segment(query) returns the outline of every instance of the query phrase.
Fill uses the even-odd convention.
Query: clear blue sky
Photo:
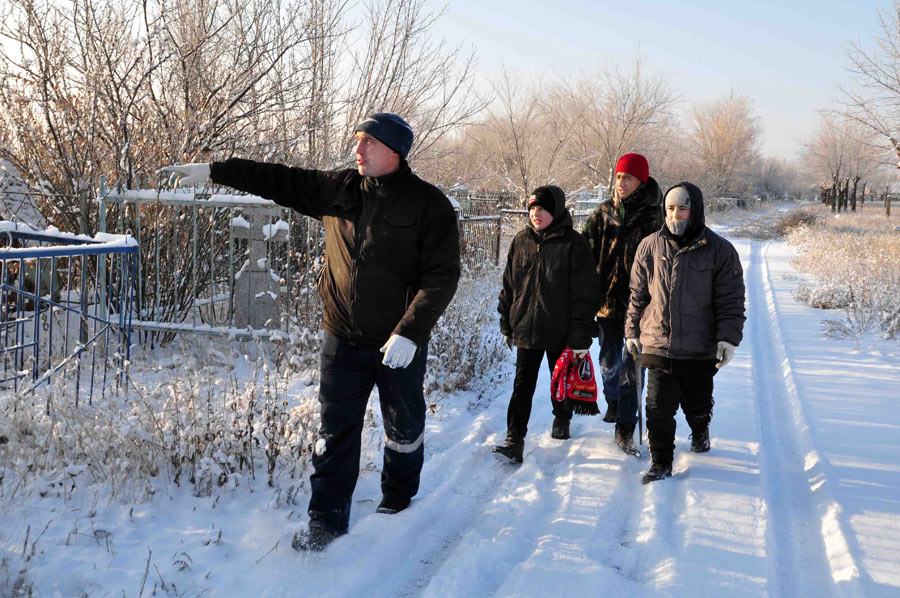
[[[800,140],[810,135],[817,125],[817,109],[835,106],[836,84],[847,79],[845,46],[852,40],[872,48],[878,28],[878,10],[889,16],[892,10],[891,0],[801,0],[726,2],[706,1],[609,1],[555,0],[540,2],[525,0],[447,0],[447,14],[438,21],[436,34],[451,44],[477,48],[479,76],[487,80],[497,77],[503,63],[525,76],[542,74],[573,78],[613,59],[628,63],[639,49],[651,71],[667,73],[682,101],[682,110],[692,101],[712,99],[732,91],[752,99],[763,129],[763,155],[795,159],[801,150]],[[427,0],[436,8],[445,5],[438,0]]]

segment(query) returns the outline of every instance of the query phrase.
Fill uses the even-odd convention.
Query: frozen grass
[[[877,331],[887,338],[895,338],[900,331],[900,230],[897,230],[900,218],[895,214],[888,218],[882,207],[870,206],[856,213],[832,214],[827,206],[806,206],[803,211],[812,217],[812,221],[791,229],[786,236],[787,241],[800,250],[795,264],[798,269],[811,275],[811,280],[798,286],[797,297],[813,307],[844,310],[842,318],[826,320],[823,331],[829,336],[859,340],[860,336],[867,331]]]
[[[244,342],[183,335],[165,347],[152,350],[134,347],[128,389],[76,405],[59,386],[22,395],[0,389],[0,502],[9,505],[17,498],[32,494],[64,496],[75,487],[94,487],[99,493],[127,502],[141,502],[161,484],[189,485],[197,495],[209,495],[260,480],[274,489],[280,500],[289,501],[308,481],[311,453],[318,439],[317,368],[321,332],[297,327],[274,343]],[[479,382],[507,356],[494,313],[500,272],[490,269],[462,279],[457,294],[432,334],[425,388],[431,412],[439,411],[443,397],[457,389],[477,389]],[[363,468],[380,452],[379,414],[370,407],[366,418],[369,458],[363,457]]]

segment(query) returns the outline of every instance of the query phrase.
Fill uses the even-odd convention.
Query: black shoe
[[[301,530],[295,533],[291,544],[293,549],[297,551],[302,551],[321,552],[334,540],[342,534],[328,530],[324,523],[318,520],[311,520],[307,530]]]
[[[640,458],[641,454],[640,451],[635,444],[633,439],[635,424],[616,424],[615,437],[615,444],[626,454]]]
[[[409,505],[411,501],[395,498],[385,496],[376,509],[376,513],[383,514],[390,514],[390,515],[398,513],[406,509]]]
[[[571,421],[556,417],[553,422],[551,432],[551,438],[564,440],[570,438],[570,422]]]
[[[618,401],[613,401],[607,400],[607,404],[608,406],[607,411],[603,418],[603,421],[609,423],[615,423],[617,418]]]
[[[707,426],[699,430],[695,430],[691,435],[691,447],[690,449],[692,453],[704,453],[710,451],[710,445],[709,428]]]
[[[672,475],[672,466],[655,463],[653,463],[647,473],[642,476],[642,484],[647,484],[651,482],[662,480]]]
[[[520,440],[509,438],[507,438],[505,445],[495,446],[492,452],[497,455],[512,463],[519,464],[523,463],[524,444],[524,440]]]

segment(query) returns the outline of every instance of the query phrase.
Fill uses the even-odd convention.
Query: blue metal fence
[[[139,247],[135,240],[125,235],[100,235],[96,238],[48,232],[39,233],[14,223],[0,222],[0,371],[0,389],[26,394],[45,384],[51,384],[77,403],[84,398],[90,402],[95,392],[104,392],[113,384],[121,384],[127,372],[131,338],[131,318]]]

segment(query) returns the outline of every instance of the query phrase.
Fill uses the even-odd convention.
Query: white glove
[[[589,352],[589,349],[577,350],[573,349],[573,353],[575,357],[579,359],[583,359]]]
[[[210,163],[191,163],[164,167],[159,170],[162,172],[170,173],[169,182],[174,186],[184,187],[201,186],[206,184],[210,175]]]
[[[638,338],[626,338],[625,343],[626,349],[636,360],[642,351],[642,347],[640,342]]]
[[[735,351],[735,346],[727,341],[718,341],[717,346],[717,351],[716,356],[719,362],[716,364],[716,368],[720,368],[728,364],[733,358]]]
[[[380,351],[384,353],[383,364],[391,368],[404,368],[408,366],[415,355],[417,345],[412,341],[402,336],[393,333]]]

